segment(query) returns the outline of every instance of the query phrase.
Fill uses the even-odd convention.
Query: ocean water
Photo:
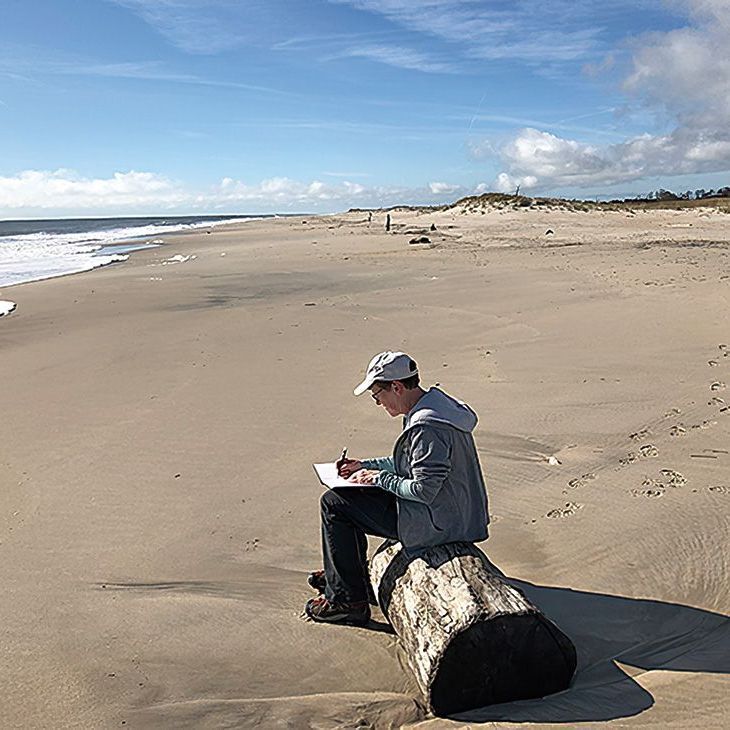
[[[189,216],[177,217],[67,219],[0,221],[0,287],[85,271],[128,259],[129,252],[158,245],[160,237],[168,233],[198,228],[206,228],[236,221],[253,220],[263,216]]]

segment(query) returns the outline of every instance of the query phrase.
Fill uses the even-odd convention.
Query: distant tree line
[[[718,189],[710,189],[706,190],[702,188],[694,190],[690,190],[680,193],[675,193],[669,190],[663,189],[652,191],[645,195],[632,198],[625,198],[622,202],[660,201],[700,200],[710,198],[725,198],[730,197],[730,186],[726,186]]]

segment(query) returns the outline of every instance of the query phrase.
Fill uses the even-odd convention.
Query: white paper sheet
[[[321,483],[329,488],[361,488],[368,485],[357,484],[346,480],[339,476],[337,472],[336,464],[333,462],[331,463],[325,463],[313,464],[314,469]]]

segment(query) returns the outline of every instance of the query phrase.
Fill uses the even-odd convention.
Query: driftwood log
[[[430,710],[441,716],[503,702],[540,697],[568,688],[576,666],[576,652],[570,640],[514,587],[506,583],[481,551],[470,543],[456,543],[430,548],[415,555],[405,553],[400,544],[385,542],[370,561],[371,581],[381,609],[397,634],[407,659]]]

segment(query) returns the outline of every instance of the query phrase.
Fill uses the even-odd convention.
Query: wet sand
[[[2,728],[81,727],[398,727],[438,728],[521,723],[711,728],[727,726],[729,647],[727,559],[730,488],[730,215],[700,208],[686,211],[568,213],[563,211],[392,212],[394,231],[383,231],[384,214],[362,214],[258,221],[165,238],[165,245],[103,270],[3,289],[0,298],[17,302],[17,310],[0,320],[0,551]],[[458,720],[430,719],[418,708],[415,686],[381,620],[369,629],[319,626],[299,618],[309,593],[305,571],[319,566],[318,484],[310,463],[334,459],[346,444],[352,456],[386,455],[401,427],[368,399],[350,395],[372,353],[402,348],[418,360],[424,380],[468,401],[481,416],[476,435],[491,501],[492,536],[481,546],[577,644],[580,665],[573,689],[550,698],[485,709]],[[423,234],[431,244],[408,244]]]

